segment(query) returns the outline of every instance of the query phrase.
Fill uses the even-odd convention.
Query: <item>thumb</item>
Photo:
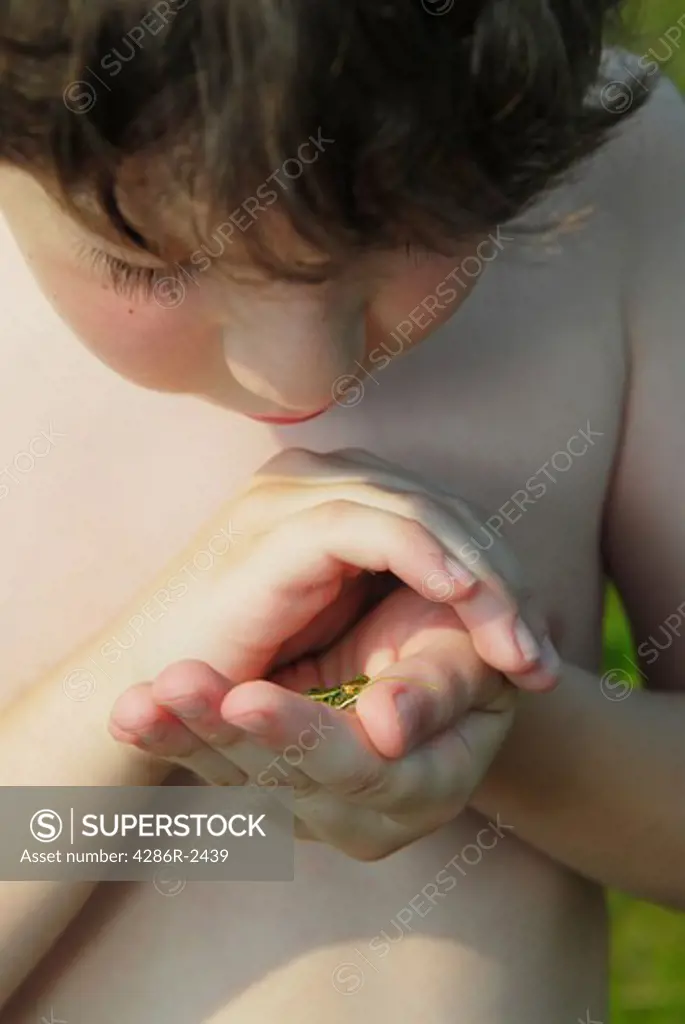
[[[356,711],[369,738],[380,754],[389,758],[401,758],[417,746],[432,739],[462,720],[467,732],[463,735],[466,741],[476,727],[479,738],[485,725],[468,725],[476,710],[487,719],[513,709],[516,690],[504,677],[484,664],[462,635],[456,632],[454,637],[437,646],[433,644],[387,667],[372,679],[372,684],[363,691],[356,704]]]

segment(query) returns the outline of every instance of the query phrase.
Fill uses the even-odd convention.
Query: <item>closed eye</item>
[[[179,286],[189,279],[193,279],[193,272],[198,273],[196,268],[191,269],[177,263],[156,267],[136,265],[101,249],[83,246],[78,253],[97,274],[108,282],[116,293],[127,298],[149,301],[156,298],[157,292],[162,286],[167,290],[176,284]]]

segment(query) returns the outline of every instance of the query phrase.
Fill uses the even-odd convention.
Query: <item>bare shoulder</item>
[[[636,59],[622,64],[620,93],[618,79],[605,86],[603,95],[606,103],[634,104],[643,92],[649,91],[644,104],[626,119],[596,159],[596,171],[600,172],[602,188],[625,229],[627,269],[644,271],[645,263],[654,259],[659,248],[664,256],[668,237],[674,237],[674,228],[685,240],[685,103],[676,86],[660,74],[655,64]]]
[[[617,117],[601,148],[570,170],[561,184],[543,195],[520,219],[524,230],[537,240],[537,236],[564,244],[566,259],[555,262],[565,280],[583,280],[585,287],[600,288],[622,302],[638,279],[642,297],[649,298],[648,279],[660,277],[661,285],[685,266],[685,100],[675,85],[661,73],[656,62],[615,51],[607,54],[594,100]],[[591,282],[587,282],[581,271],[591,260],[590,252],[602,261]],[[579,240],[577,247],[568,243],[573,237]]]

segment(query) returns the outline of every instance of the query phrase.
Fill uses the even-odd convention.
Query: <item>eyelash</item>
[[[151,300],[154,296],[156,285],[162,281],[182,281],[184,277],[192,277],[192,272],[179,265],[170,265],[158,268],[135,266],[102,250],[92,249],[85,253],[91,266],[99,274],[105,277],[116,293],[127,298]]]

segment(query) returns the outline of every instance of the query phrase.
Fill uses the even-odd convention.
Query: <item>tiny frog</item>
[[[370,676],[359,674],[352,679],[336,687],[310,690],[305,694],[313,700],[325,703],[333,707],[344,709],[354,705],[363,689],[371,682]]]

